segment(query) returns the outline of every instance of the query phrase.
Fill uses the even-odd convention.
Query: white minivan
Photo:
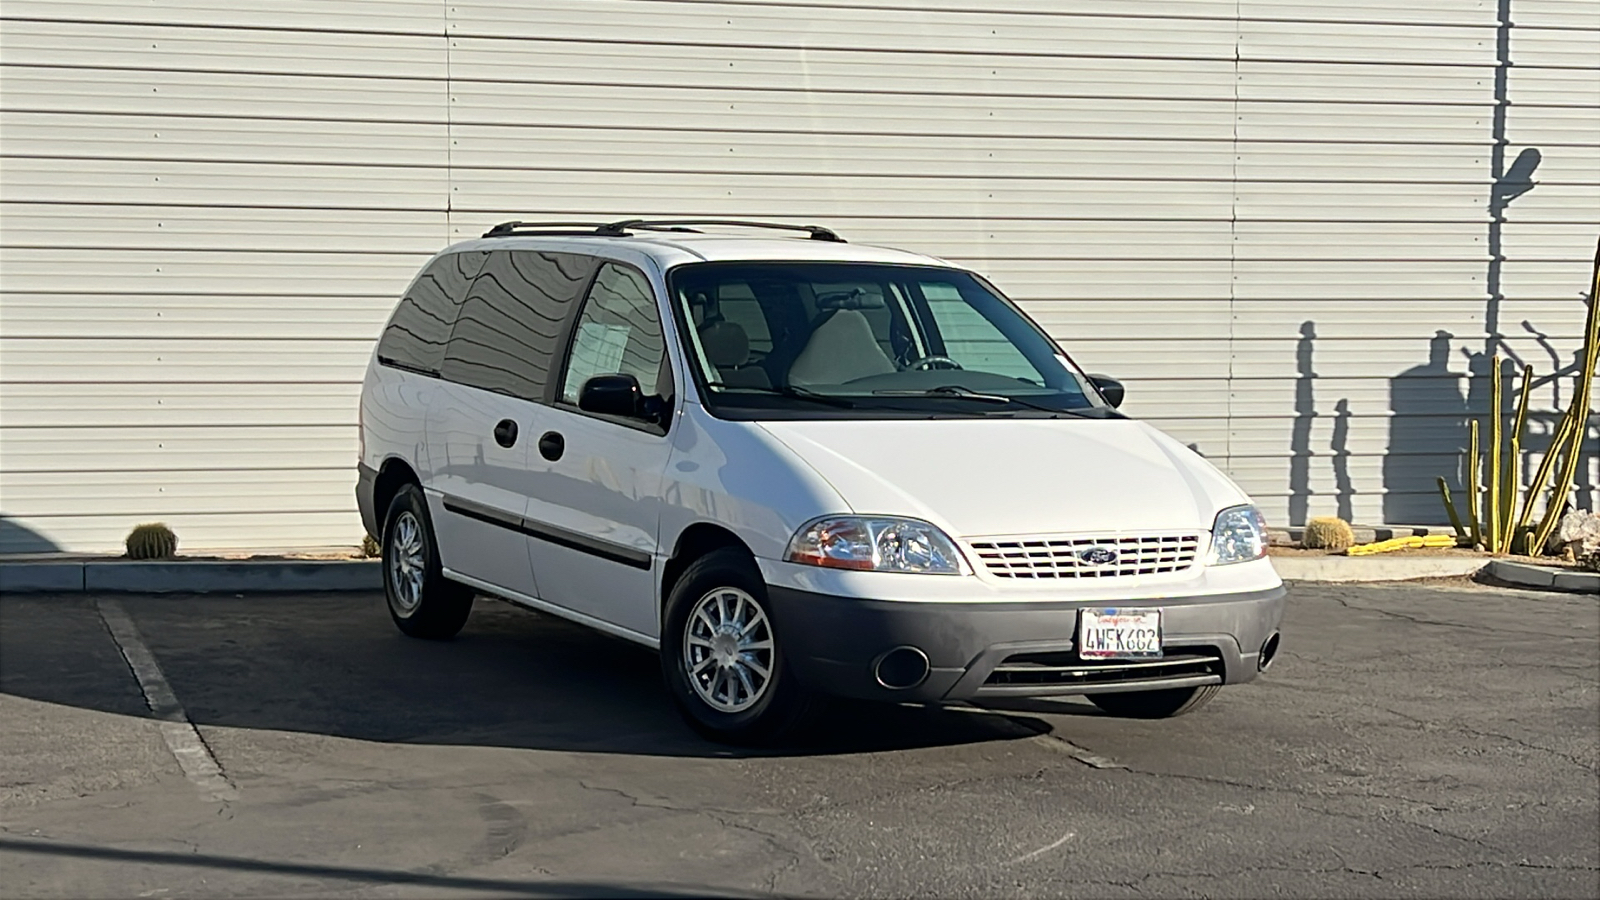
[[[977,273],[921,254],[846,243],[827,228],[745,222],[632,220],[604,225],[508,222],[433,256],[398,303],[367,369],[360,406],[359,504],[366,529],[380,541],[390,615],[406,635],[448,639],[461,629],[479,592],[658,649],[666,683],[689,724],[715,740],[769,741],[801,724],[823,696],[924,703],[983,703],[1017,697],[1083,695],[1110,714],[1162,718],[1198,708],[1224,685],[1249,681],[1274,658],[1285,591],[1266,556],[1265,523],[1246,495],[1206,460],[1153,427],[1120,414],[1121,384],[1082,372],[1042,329]]]

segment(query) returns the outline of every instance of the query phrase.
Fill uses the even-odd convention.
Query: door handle
[[[516,422],[510,419],[502,419],[493,429],[494,438],[499,445],[505,448],[511,448],[515,443],[518,436],[518,427]]]
[[[543,434],[538,441],[538,448],[541,455],[549,461],[557,461],[562,457],[565,447],[564,436],[552,430]]]

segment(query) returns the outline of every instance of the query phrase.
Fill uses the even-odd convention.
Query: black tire
[[[388,610],[396,626],[409,637],[442,640],[454,637],[464,625],[472,608],[475,592],[468,587],[448,580],[442,574],[435,536],[424,495],[416,484],[408,484],[401,487],[391,502],[384,519],[382,554],[385,592]]]
[[[1088,699],[1096,706],[1109,714],[1129,718],[1156,719],[1173,717],[1192,712],[1210,702],[1221,690],[1220,684],[1195,687],[1148,691],[1097,694],[1089,695]]]
[[[709,740],[738,745],[771,744],[805,726],[820,707],[819,700],[796,679],[785,659],[781,640],[774,628],[766,587],[753,560],[739,548],[721,548],[699,558],[687,567],[667,598],[660,652],[663,676],[676,706],[690,726]],[[694,621],[694,611],[705,603],[726,604],[731,611],[742,595],[744,602],[754,602],[765,625],[743,605],[732,615],[733,623],[749,622],[751,645],[760,645],[763,632],[771,649],[740,650],[737,635],[728,636],[733,645],[720,652],[704,641],[692,648],[686,639],[692,629],[696,638],[719,634],[706,626],[710,619]],[[752,695],[748,690],[758,671],[751,664],[766,666],[769,676]],[[685,654],[699,654],[697,662],[707,666],[699,677],[692,674]],[[725,653],[744,662],[728,666],[707,657],[718,657]],[[720,696],[735,708],[742,697],[747,706],[729,710],[712,704]],[[742,663],[747,679],[741,684],[734,678]],[[715,681],[725,669],[729,674],[727,683]],[[711,699],[704,696],[708,680]]]

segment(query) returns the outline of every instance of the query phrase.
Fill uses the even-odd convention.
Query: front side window
[[[470,251],[439,256],[421,272],[397,306],[379,341],[377,356],[381,364],[432,375],[439,373],[447,341],[468,287],[484,265],[487,253]]]
[[[665,368],[665,347],[661,322],[654,294],[644,274],[635,268],[607,262],[600,268],[574,330],[561,395],[562,402],[576,405],[583,383],[596,375],[629,374],[637,380],[644,396],[663,396],[672,393],[669,378]]]
[[[927,414],[962,416],[999,415],[1110,414],[1085,377],[1033,322],[974,274],[950,268],[857,263],[745,262],[685,264],[669,272],[669,287],[684,327],[686,348],[712,412],[751,419],[769,411],[816,417]]]
[[[493,252],[463,302],[442,361],[441,372],[445,379],[473,387],[535,401],[544,402],[550,367],[570,310],[591,278],[596,262],[592,257],[565,253],[514,250]]]

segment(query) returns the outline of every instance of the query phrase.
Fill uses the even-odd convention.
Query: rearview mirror
[[[592,413],[641,419],[644,405],[640,384],[632,374],[606,374],[592,377],[585,381],[579,392],[578,405],[580,410]]]
[[[1088,377],[1111,407],[1118,408],[1123,403],[1125,393],[1123,384],[1119,381],[1108,376],[1091,374]]]

